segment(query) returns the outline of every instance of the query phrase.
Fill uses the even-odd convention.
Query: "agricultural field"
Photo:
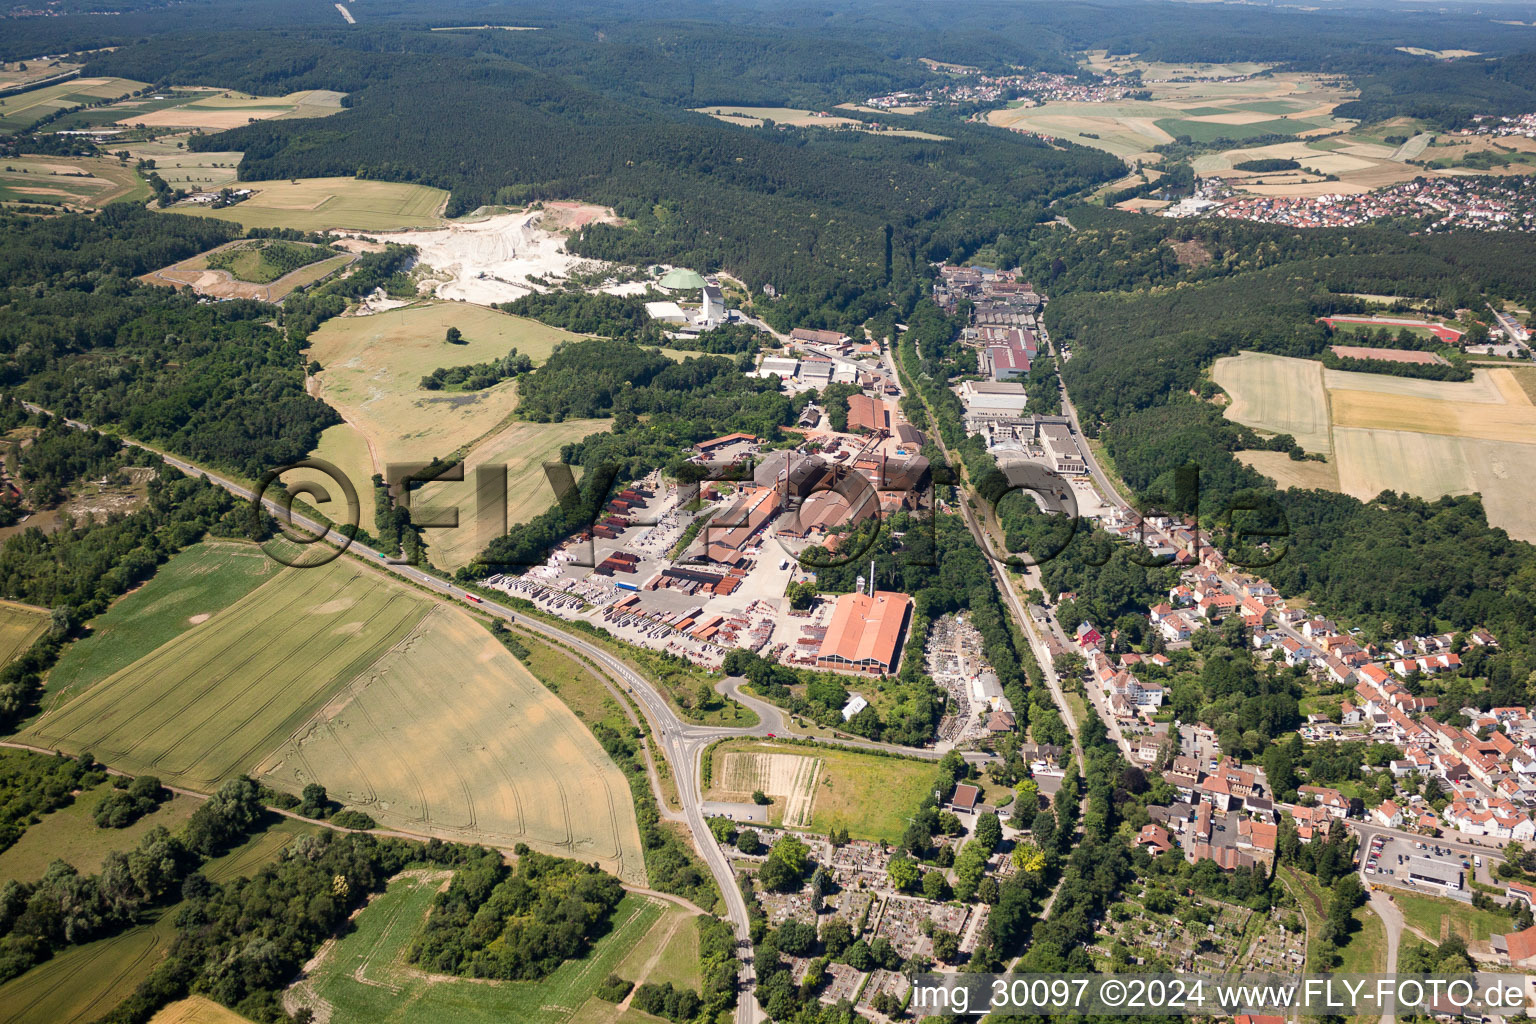
[[[284,995],[291,1012],[304,1005],[317,1009],[317,1018],[375,1024],[427,1020],[451,1021],[455,1024],[557,1024],[620,1021],[626,1024],[657,1020],[632,1010],[620,1016],[616,1007],[596,999],[593,993],[602,980],[615,971],[636,982],[648,979],[621,973],[636,966],[632,958],[636,950],[673,931],[683,913],[665,902],[634,894],[626,895],[612,916],[612,928],[583,960],[566,962],[548,977],[538,982],[490,982],[427,974],[406,963],[407,950],[447,873],[415,871],[399,876],[354,919],[353,928],[338,940],[328,941],[306,968],[303,978]]]
[[[250,1024],[248,1019],[203,996],[190,996],[167,1005],[150,1018],[149,1024]]]
[[[321,782],[335,799],[371,814],[381,825],[454,840],[510,847],[521,841],[544,852],[595,863],[633,885],[646,880],[631,796],[624,776],[573,714],[472,617],[456,608],[438,604],[404,641],[359,673],[258,764],[254,774],[269,785],[297,793],[307,782]]]
[[[131,165],[124,165],[115,159],[84,157],[14,157],[0,162],[0,201],[24,203],[61,203],[78,208],[99,208],[112,202],[148,200],[150,194],[149,186],[138,175]]]
[[[498,25],[485,24],[474,26],[453,26],[433,27],[430,31],[441,32],[501,30],[518,32],[527,31],[539,31],[538,27],[530,26]]]
[[[1367,500],[1387,489],[1427,497],[1480,493],[1490,523],[1521,539],[1536,540],[1536,511],[1530,505],[1526,482],[1536,474],[1536,404],[1515,368],[1478,369],[1470,382],[1445,382],[1325,369],[1315,361],[1245,353],[1217,361],[1212,374],[1234,399],[1226,417],[1264,431],[1291,432],[1305,448],[1330,454],[1330,463],[1292,463],[1279,453],[1245,452],[1238,456],[1284,486],[1320,486]],[[1326,429],[1318,431],[1319,409]]]
[[[324,827],[269,814],[269,823],[265,830],[248,839],[243,845],[204,863],[202,873],[211,881],[222,883],[241,877],[250,877],[266,865],[277,861],[282,853],[301,836],[316,834]]]
[[[1508,137],[1437,135],[1419,152],[1412,155],[1433,170],[1449,173],[1474,174],[1529,174],[1536,165],[1536,140],[1518,136]]]
[[[123,146],[132,161],[153,160],[155,172],[174,189],[181,188],[191,191],[211,191],[236,182],[237,167],[244,154],[238,151],[213,151],[193,152],[185,149],[184,137],[168,136],[152,141],[130,143]]]
[[[146,832],[161,825],[174,833],[203,802],[195,797],[175,795],[124,829],[100,828],[92,817],[101,801],[114,791],[109,782],[81,794],[70,805],[45,814],[38,823],[28,827],[17,842],[0,854],[0,883],[10,880],[31,881],[41,878],[52,860],[62,859],[86,875],[98,871],[111,850],[131,850]]]
[[[1420,130],[1420,124],[1399,118],[1393,127],[1355,128],[1329,138],[1307,139],[1253,147],[1241,147],[1196,156],[1191,164],[1197,173],[1220,176],[1240,185],[1242,191],[1262,196],[1313,197],[1324,194],[1359,193],[1425,176],[1432,177],[1463,174],[1529,174],[1536,170],[1536,140],[1521,138],[1455,137]],[[1300,170],[1277,172],[1237,171],[1236,164],[1259,159],[1291,159],[1302,165]]]
[[[477,444],[465,459],[465,481],[428,484],[419,488],[412,504],[424,518],[441,509],[458,507],[459,525],[458,529],[435,529],[426,532],[429,561],[439,569],[454,570],[466,565],[508,527],[527,522],[554,505],[556,497],[543,469],[544,462],[559,461],[560,447],[611,427],[611,419],[575,419],[556,423],[514,421]],[[494,477],[487,484],[495,489],[482,494],[477,481],[480,466],[506,468],[505,495],[498,494]]]
[[[382,472],[382,467],[376,469],[368,440],[351,423],[343,423],[328,428],[322,432],[317,448],[310,453],[310,457],[328,462],[355,488],[358,499],[358,518],[360,527],[371,534],[377,533],[376,512],[371,480],[375,472]],[[324,473],[307,469],[299,469],[283,474],[283,481],[291,487],[301,483],[314,483],[324,488],[328,500],[321,503],[314,494],[303,494],[301,501],[338,523],[347,522],[348,511],[346,496]]]
[[[351,254],[332,253],[324,247],[294,242],[275,243],[262,240],[237,240],[210,251],[145,275],[140,279],[151,283],[190,288],[198,294],[218,298],[245,298],[273,302],[280,301],[296,288],[309,285],[344,267],[357,257]],[[318,258],[301,266],[288,269],[291,264],[273,263],[271,252],[274,245],[312,250]]]
[[[169,559],[147,582],[119,599],[105,612],[89,621],[86,635],[67,645],[46,677],[44,703],[45,714],[184,633],[195,629],[275,575],[280,566],[253,544],[210,539],[191,546]]]
[[[1424,56],[1439,60],[1449,60],[1481,55],[1478,51],[1473,51],[1461,49],[1449,49],[1439,50],[1414,47],[1401,46],[1394,49],[1411,55]]]
[[[146,120],[157,112],[180,106],[205,97],[217,90],[184,88],[159,92],[144,91],[140,94],[98,106],[75,110],[50,121],[43,129],[48,132],[79,131],[93,131],[109,141],[141,137],[165,130],[150,125]]]
[[[1340,130],[1353,124],[1331,118],[1332,108],[1353,94],[1318,76],[1286,72],[1242,81],[1221,81],[1217,79],[1255,74],[1263,65],[1163,65],[1131,60],[1106,61],[1101,54],[1088,57],[1090,70],[1121,74],[1140,69],[1152,98],[1148,100],[1122,100],[1106,103],[1055,101],[1037,106],[1018,105],[990,112],[988,122],[1004,127],[1066,139],[1124,157],[1155,163],[1161,157],[1151,147],[1174,141],[1175,136],[1187,136],[1200,143],[1223,138],[1238,140],[1269,134],[1299,135]]]
[[[1472,382],[1444,382],[1331,370],[1324,373],[1335,426],[1379,430],[1400,430],[1521,443],[1536,442],[1536,408],[1516,379],[1507,370],[1501,369],[1478,369]]]
[[[705,799],[738,802],[750,799],[751,788],[743,792],[721,788],[727,780],[723,775],[729,755],[790,757],[805,761],[820,761],[820,768],[814,774],[814,793],[810,801],[810,830],[824,834],[843,826],[852,837],[897,842],[906,825],[906,808],[916,804],[933,780],[933,764],[829,748],[815,748],[814,754],[806,753],[807,748],[741,739],[714,747],[711,765],[711,787]],[[784,815],[787,798],[770,805],[770,815]],[[746,774],[737,768],[737,779],[744,779]]]
[[[173,102],[164,105],[156,104],[156,109],[126,111],[116,120],[116,124],[135,127],[197,129],[208,131],[220,131],[242,126],[252,121],[278,118],[321,117],[341,112],[343,93],[327,90],[307,90],[280,97],[264,97],[238,92],[200,90],[190,95],[181,92],[168,96]]]
[[[76,78],[49,86],[0,98],[0,135],[26,129],[39,120],[58,111],[77,106],[119,99],[146,87],[145,83],[119,78]]]
[[[10,601],[0,601],[0,665],[7,663],[25,650],[50,627],[50,614],[48,610]]]
[[[109,937],[69,948],[0,987],[0,1024],[86,1024],[103,1016],[129,995],[150,974],[175,938],[174,920],[175,907],[164,909],[154,921]]]
[[[1164,82],[1176,79],[1219,79],[1257,74],[1269,66],[1255,62],[1211,63],[1204,62],[1172,63],[1141,60],[1135,55],[1110,55],[1104,50],[1086,51],[1083,62],[1093,73],[1123,75],[1138,71],[1146,82]]]
[[[1278,134],[1293,135],[1321,129],[1328,129],[1334,126],[1333,120],[1325,115],[1313,117],[1285,117],[1251,120],[1238,113],[1182,118],[1174,117],[1155,120],[1156,126],[1176,138],[1187,137],[1198,144],[1223,139],[1239,139]]]
[[[1536,367],[1528,366],[1512,366],[1506,370],[1515,381],[1519,384],[1526,394],[1529,401],[1536,405]]]
[[[1237,356],[1217,360],[1212,371],[1213,380],[1231,396],[1232,402],[1225,411],[1226,418],[1266,432],[1291,434],[1306,451],[1327,454],[1332,451],[1327,393],[1323,386],[1323,365],[1317,361],[1284,358],[1245,352]]]
[[[726,123],[744,127],[761,127],[768,121],[779,124],[801,127],[821,127],[854,130],[877,135],[920,138],[935,141],[948,141],[948,137],[917,130],[903,129],[891,129],[859,119],[794,108],[737,106],[736,105],[696,108],[695,112],[704,114]],[[844,104],[840,109],[857,109]]]
[[[264,754],[278,746],[347,683],[372,666],[385,652],[408,637],[430,610],[432,601],[348,559],[339,559],[324,566],[284,570],[194,629],[183,633],[37,720],[20,735],[27,742],[74,752],[88,750],[107,763],[130,772],[155,774],[170,784],[210,790],[230,776],[248,771]]]
[[[332,318],[311,335],[309,356],[325,368],[317,377],[319,395],[330,404],[367,440],[374,468],[354,485],[367,498],[369,476],[393,462],[425,461],[459,452],[502,425],[516,407],[516,381],[510,381],[476,392],[433,392],[420,388],[420,379],[439,367],[479,363],[503,357],[514,347],[537,363],[543,362],[558,343],[576,336],[528,319],[467,303],[425,302],[372,315]],[[443,340],[450,325],[461,330],[465,344],[450,345]],[[356,461],[355,443],[336,439],[333,443]]]
[[[1287,453],[1257,450],[1238,453],[1239,460],[1275,482],[1280,489],[1296,488],[1340,491],[1338,467],[1332,463],[1308,460],[1302,461],[1293,461]]]
[[[305,231],[324,231],[330,229],[385,230],[435,226],[439,224],[448,193],[428,186],[339,177],[247,182],[241,184],[257,194],[234,206],[211,210],[206,204],[180,203],[167,208],[170,212],[213,217],[238,223],[248,228],[293,228]]]
[[[79,70],[84,65],[60,59],[36,59],[12,62],[0,62],[0,89],[24,88],[34,83],[47,80],[56,76]]]
[[[1268,134],[1293,135],[1294,140],[1197,154],[1191,163],[1197,174],[1222,176],[1248,193],[1281,197],[1313,197],[1325,194],[1365,192],[1426,174],[1529,173],[1536,169],[1536,143],[1530,140],[1450,137],[1427,131],[1425,123],[1402,117],[1367,127],[1331,117],[1332,108],[1354,94],[1333,80],[1284,72],[1237,82],[1216,79],[1253,74],[1264,65],[1160,64],[1090,52],[1085,63],[1095,72],[1124,74],[1139,69],[1153,99],[1110,103],[1057,103],[992,112],[992,123],[1063,137],[1126,157],[1155,161],[1159,157],[1146,149],[1182,134],[1201,144],[1224,138],[1236,141]],[[1296,170],[1264,172],[1237,170],[1235,165],[1259,159],[1289,159],[1302,165]]]

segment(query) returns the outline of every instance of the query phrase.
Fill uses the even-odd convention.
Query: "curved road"
[[[715,686],[717,691],[749,708],[759,716],[759,725],[748,728],[720,728],[716,730],[719,734],[728,736],[759,737],[773,736],[777,738],[810,740],[822,745],[875,751],[934,761],[941,759],[948,751],[932,747],[914,747],[840,735],[830,737],[809,735],[795,732],[793,726],[786,721],[784,710],[762,699],[744,692],[742,685],[745,681],[743,677],[728,676]],[[961,756],[970,764],[984,764],[993,759],[993,755],[983,751],[961,751]]]
[[[628,689],[651,724],[653,737],[671,763],[684,813],[695,840],[695,846],[714,877],[726,905],[727,916],[735,928],[742,953],[741,988],[736,1017],[738,1024],[756,1024],[764,1018],[754,997],[747,907],[728,861],[714,841],[702,813],[699,763],[703,749],[719,738],[767,733],[767,728],[745,729],[698,726],[683,722],[662,695],[640,675],[599,646],[577,634],[570,633],[526,615],[519,616],[498,603],[482,599],[466,607],[528,629],[580,652]],[[343,549],[381,570],[392,573],[419,586],[454,599],[467,599],[468,592],[412,565],[389,563],[383,554],[356,540]],[[242,484],[154,448],[126,438],[119,438],[123,443],[149,451],[189,476],[198,476],[248,501],[256,495]],[[338,546],[329,527],[264,497],[261,503],[284,524],[295,525]],[[90,425],[65,418],[64,422],[75,429],[93,429]],[[25,402],[28,411],[52,414],[48,410]]]
[[[789,736],[782,710],[760,699],[740,693],[740,679],[727,679],[718,689],[757,712],[760,724],[747,728],[696,725],[682,720],[665,697],[637,672],[592,641],[525,614],[518,614],[493,600],[479,599],[466,608],[507,621],[578,651],[629,692],[649,722],[653,738],[672,767],[685,820],[693,833],[695,846],[722,893],[727,915],[737,933],[741,958],[741,988],[736,1017],[738,1024],[756,1024],[765,1018],[755,999],[747,907],[728,859],[714,841],[702,811],[701,762],[705,749],[720,738]],[[468,600],[468,591],[412,565],[387,562],[383,553],[355,540],[342,549],[381,570],[454,600]],[[121,442],[151,452],[187,475],[201,477],[243,499],[254,500],[254,492],[242,484],[148,445],[120,437]],[[339,547],[326,525],[283,506],[275,499],[263,497],[262,505],[283,523],[296,526]],[[940,751],[851,738],[811,739],[830,745],[885,751],[934,761],[943,755]],[[1038,653],[1041,647],[1017,597],[996,564],[997,581]],[[1049,660],[1041,657],[1041,663],[1059,707],[1076,742],[1077,725],[1061,693]],[[973,751],[962,754],[970,762],[985,762],[991,755]],[[90,425],[64,418],[75,429],[93,429]],[[23,403],[30,411],[53,414],[39,406]],[[658,799],[658,809],[666,813],[666,804]]]

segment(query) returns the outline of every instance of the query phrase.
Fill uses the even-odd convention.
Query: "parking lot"
[[[1475,870],[1482,880],[1488,880],[1486,861],[1479,870],[1473,858],[1480,855],[1458,853],[1445,843],[1431,838],[1413,839],[1380,833],[1366,843],[1361,852],[1362,867],[1368,881],[1383,885],[1391,885],[1431,895],[1439,895],[1466,901],[1471,899],[1470,877]],[[1447,887],[1425,879],[1410,877],[1409,862],[1410,857],[1423,858],[1461,873],[1460,888]]]

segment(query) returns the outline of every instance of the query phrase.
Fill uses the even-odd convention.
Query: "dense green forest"
[[[1420,61],[1382,67],[1378,72],[1359,77],[1360,98],[1338,106],[1336,116],[1371,122],[1398,116],[1422,118],[1447,129],[1465,126],[1475,114],[1517,115],[1536,110],[1536,53],[1529,52],[1494,60]]]
[[[71,214],[45,220],[0,214],[0,384],[51,411],[101,427],[115,426],[139,439],[250,477],[309,453],[324,428],[340,421],[334,411],[305,393],[299,342],[266,324],[274,309],[263,303],[239,300],[209,305],[190,292],[143,285],[132,278],[238,237],[238,228],[217,220],[157,214],[117,204],[92,217]]]
[[[455,873],[447,889],[436,896],[424,926],[411,945],[410,960],[432,971],[506,980],[535,980],[546,976],[565,960],[580,958],[608,928],[608,918],[625,894],[617,879],[585,864],[538,853],[519,843],[515,868],[509,868],[499,853],[489,852]]]
[[[755,288],[769,283],[827,317],[841,317],[863,293],[917,288],[927,261],[966,255],[1004,230],[1020,233],[1042,216],[1044,203],[1123,173],[1119,160],[1086,148],[1062,148],[988,127],[947,121],[937,126],[946,141],[803,129],[767,133],[726,125],[660,99],[647,99],[647,75],[665,75],[666,61],[639,61],[621,99],[605,91],[599,74],[616,55],[608,48],[588,62],[569,59],[556,72],[535,70],[536,57],[520,52],[516,63],[495,51],[530,46],[516,39],[375,30],[294,32],[279,40],[263,34],[164,39],[97,57],[92,70],[158,81],[195,72],[228,85],[269,93],[320,87],[346,91],[349,109],[323,121],[268,121],[190,140],[194,147],[242,149],[244,178],[348,174],[432,184],[452,190],[449,214],[466,213],[483,204],[575,197],[611,205],[629,221],[626,226],[593,225],[576,236],[572,247],[584,255],[639,263],[661,259],[706,270],[726,268]],[[560,34],[540,35],[533,47],[576,46]]]

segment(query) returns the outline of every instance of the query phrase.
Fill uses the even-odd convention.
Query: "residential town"
[[[1335,193],[1312,197],[1258,196],[1238,191],[1229,180],[1218,176],[1198,178],[1194,195],[1158,212],[1163,217],[1211,216],[1304,228],[1349,227],[1394,217],[1431,218],[1427,231],[1475,228],[1480,230],[1529,232],[1536,229],[1536,189],[1526,177],[1421,178],[1363,193]]]
[[[993,104],[1010,101],[1024,101],[1024,106],[1053,101],[1092,102],[1113,102],[1142,94],[1143,88],[1138,80],[1130,82],[1115,76],[1097,76],[1085,72],[1072,75],[1028,70],[1009,75],[987,75],[974,68],[962,69],[946,66],[954,80],[937,88],[869,97],[863,102],[866,106],[886,110],[902,110],[964,104]]]

